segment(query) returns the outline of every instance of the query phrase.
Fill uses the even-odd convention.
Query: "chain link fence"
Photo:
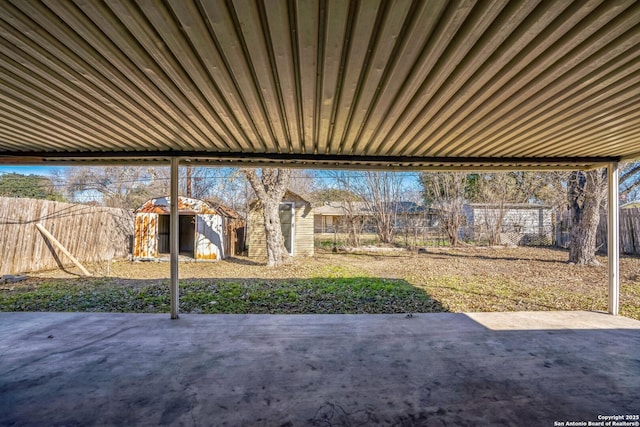
[[[369,224],[350,232],[348,227],[340,224],[333,225],[315,229],[317,246],[323,247],[371,245],[380,243],[375,225]],[[394,234],[393,244],[409,248],[432,247],[444,247],[450,245],[448,236],[442,227],[436,226],[403,226],[394,228]],[[499,234],[494,240],[496,245],[519,246],[550,246],[554,244],[555,229],[553,225],[547,225],[535,230],[519,230],[512,227],[503,227]],[[469,245],[486,246],[491,244],[491,234],[485,227],[464,225],[459,231],[460,241]]]

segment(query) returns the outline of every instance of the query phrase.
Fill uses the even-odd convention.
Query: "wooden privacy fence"
[[[127,210],[39,200],[0,197],[0,274],[14,274],[48,269],[71,265],[71,260],[52,244],[35,225],[40,224],[64,246],[69,253],[82,262],[96,262],[127,257],[131,252],[131,245],[133,233],[133,213]]]
[[[636,208],[630,209],[620,209],[620,249],[623,254],[640,254],[640,209]],[[570,233],[569,235],[570,223],[569,212],[565,212],[562,216],[562,220],[558,223],[557,238],[557,245],[563,247],[567,247],[569,243]],[[597,233],[596,244],[600,252],[607,252],[607,213],[602,211],[600,217]]]

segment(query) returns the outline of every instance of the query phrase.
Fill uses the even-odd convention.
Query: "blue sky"
[[[51,176],[54,170],[64,170],[64,167],[58,166],[0,166],[0,174],[11,173],[16,173],[26,175],[30,175],[32,174],[44,176]]]

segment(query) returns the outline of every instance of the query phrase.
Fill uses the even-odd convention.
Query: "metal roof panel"
[[[0,162],[157,162],[176,156],[202,164],[276,165],[298,167],[418,168],[486,168],[587,167],[640,156],[640,26],[640,3],[632,0],[564,0],[545,2],[507,0],[487,2],[464,0],[327,1],[289,2],[285,0],[264,1],[170,0],[159,2],[120,0],[100,1],[8,0],[0,3]]]

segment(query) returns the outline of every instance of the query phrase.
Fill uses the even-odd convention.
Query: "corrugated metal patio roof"
[[[325,1],[168,0],[164,1],[94,0],[7,0],[0,2],[0,163],[130,160],[148,162],[179,156],[200,164],[284,165],[297,167],[462,168],[589,167],[607,162],[640,157],[640,3],[632,0],[478,1],[409,0]]]

